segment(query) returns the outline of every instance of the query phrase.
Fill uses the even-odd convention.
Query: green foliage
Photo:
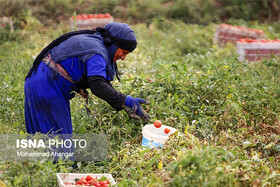
[[[171,164],[172,176],[172,181],[170,182],[170,186],[229,186],[233,186],[234,178],[234,173],[226,174],[226,166],[221,163],[230,162],[234,160],[225,150],[216,148],[207,148],[200,151],[195,153],[195,154],[191,151],[187,151],[184,157],[180,160]]]
[[[134,18],[138,18],[134,21],[137,23],[141,22],[145,22],[150,23],[152,19],[157,17],[161,17],[164,12],[163,8],[161,4],[161,1],[156,1],[142,0],[140,1],[131,1],[125,6],[129,7],[128,11],[127,12],[127,16],[133,19]]]
[[[217,25],[212,23],[204,26],[193,24],[185,24],[180,21],[160,19],[153,19],[149,26],[142,24],[132,26],[137,36],[138,46],[134,52],[128,55],[125,61],[118,63],[119,69],[122,74],[122,83],[113,82],[113,86],[121,92],[137,97],[144,98],[150,102],[149,111],[153,121],[158,118],[165,124],[178,129],[180,133],[171,138],[163,149],[146,149],[141,146],[141,130],[145,123],[128,119],[127,115],[124,111],[116,112],[107,103],[91,94],[88,106],[91,113],[87,113],[83,99],[78,96],[71,100],[71,110],[74,134],[93,133],[106,133],[109,138],[109,159],[105,162],[76,162],[72,168],[73,162],[67,163],[61,162],[54,164],[50,162],[1,162],[0,169],[0,179],[10,186],[53,186],[57,185],[55,172],[112,173],[119,186],[242,186],[263,185],[278,186],[280,180],[278,163],[279,155],[279,129],[280,89],[279,59],[275,58],[253,63],[244,63],[237,61],[235,53],[236,47],[231,44],[221,47],[212,43],[212,38]],[[48,29],[35,31],[28,28],[18,33],[24,34],[23,40],[3,40],[0,53],[0,90],[0,132],[6,134],[25,132],[24,115],[24,79],[36,55],[50,42],[65,31]],[[246,22],[242,20],[229,20],[233,23],[245,25],[266,30],[270,38],[277,38],[280,34],[274,31],[274,25],[260,24],[256,22]]]
[[[70,166],[74,163],[72,162],[60,162],[56,164],[50,161],[44,161],[42,162],[17,162],[19,163],[6,162],[6,164],[0,166],[0,169],[8,172],[4,175],[10,177],[6,177],[3,181],[9,186],[42,186],[40,185],[49,186],[57,186],[56,173],[63,173],[67,171],[73,171],[73,168]]]
[[[77,10],[81,13],[99,13],[109,13],[114,15],[118,12],[117,8],[118,2],[118,0],[100,0],[96,1],[89,1],[89,3],[88,7],[84,10]],[[83,11],[85,12],[82,12]]]
[[[3,28],[5,29],[0,29],[0,44],[3,44],[4,42],[17,40],[18,38],[18,37],[17,33],[13,32],[10,31],[12,30],[8,27]]]
[[[167,17],[175,19],[184,21],[186,23],[200,23],[207,24],[212,21],[218,21],[219,19],[219,14],[218,14],[220,10],[216,8],[212,2],[208,0],[207,1],[203,1],[191,0],[192,1],[186,0],[178,0],[174,2],[174,4],[168,9],[167,13]]]
[[[248,21],[251,20],[263,20],[263,19],[271,21],[279,20],[279,12],[280,2],[277,0],[268,1],[266,0],[253,1],[233,0],[217,0],[217,2],[220,6],[224,8],[222,12],[222,16],[228,18],[239,19],[243,19]]]
[[[1,7],[0,12],[0,16],[15,16],[19,13],[23,11],[25,11],[29,9],[28,4],[30,0],[0,0],[0,5]]]
[[[182,50],[179,52],[183,55],[185,55],[189,53],[204,54],[208,52],[212,45],[212,43],[214,32],[213,26],[206,26],[193,24],[191,29],[190,29],[185,26],[187,25],[182,22],[174,20],[166,20],[156,19],[156,27],[157,27],[166,34],[168,34],[168,41],[172,46],[171,45],[172,48],[176,47],[177,49]],[[208,32],[203,32],[208,29]],[[188,32],[184,31],[188,30]]]

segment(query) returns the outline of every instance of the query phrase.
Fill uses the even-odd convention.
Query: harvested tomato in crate
[[[237,41],[237,54],[239,55],[238,59],[241,61],[259,61],[265,59],[269,59],[274,56],[280,56],[280,41],[279,39],[271,40],[266,39],[266,40],[245,39],[241,39]]]
[[[89,29],[93,29],[99,27],[103,27],[109,23],[113,22],[114,20],[114,19],[110,14],[110,13],[103,14],[99,13],[100,14],[90,14],[86,15],[86,14],[77,15],[76,18],[76,25],[78,30]],[[71,30],[75,30],[75,23],[74,16],[73,16],[69,18],[70,22],[70,28]]]
[[[230,42],[234,44],[240,39],[244,38],[257,39],[259,40],[265,38],[265,36],[264,31],[256,29],[242,27],[240,26],[234,26],[226,24],[221,24],[217,26],[216,31],[214,35],[214,39],[213,42],[215,43],[224,44],[228,42]]]
[[[113,178],[111,174],[98,174],[78,173],[57,173],[57,177],[58,185],[60,187],[70,187],[89,186],[96,186],[105,187],[117,185]]]

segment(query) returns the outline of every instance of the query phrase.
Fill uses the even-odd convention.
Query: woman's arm
[[[114,89],[111,85],[107,83],[104,77],[100,76],[89,76],[88,79],[90,89],[94,95],[104,100],[116,110],[118,111],[122,109],[122,107],[121,107],[125,100],[126,96],[126,95]]]

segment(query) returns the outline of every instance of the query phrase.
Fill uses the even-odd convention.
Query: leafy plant
[[[149,111],[153,121],[159,119],[164,124],[178,129],[178,133],[171,137],[162,149],[147,149],[141,146],[143,121],[130,120],[124,111],[116,112],[107,103],[91,94],[87,112],[84,101],[78,96],[71,100],[71,109],[73,126],[75,134],[104,132],[108,136],[109,148],[109,159],[105,162],[0,162],[0,179],[9,186],[53,186],[57,185],[55,173],[59,172],[100,173],[112,173],[119,186],[190,186],[237,186],[268,185],[275,186],[279,185],[279,115],[280,79],[278,58],[252,63],[239,62],[235,53],[236,47],[230,44],[221,47],[211,42],[217,25],[213,23],[203,26],[195,24],[186,24],[180,21],[161,19],[153,19],[149,26],[142,24],[133,25],[138,41],[137,49],[126,57],[126,62],[118,63],[122,82],[113,81],[113,86],[118,90],[128,95],[144,98],[150,102]],[[35,57],[47,44],[68,29],[64,28],[54,30],[49,28],[36,31],[27,29],[19,32],[24,37],[20,40],[13,40],[7,39],[2,42],[0,53],[0,90],[0,133],[5,134],[11,134],[25,131],[24,114],[24,79]],[[247,22],[240,20],[230,20],[234,23],[252,26],[269,31],[268,37],[280,36],[266,24]]]

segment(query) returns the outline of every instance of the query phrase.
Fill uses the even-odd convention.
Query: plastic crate
[[[216,31],[214,35],[214,39],[213,42],[215,43],[224,44],[228,42],[230,42],[234,44],[240,39],[245,38],[256,39],[261,40],[259,39],[264,39],[265,37],[264,31],[260,30],[247,28],[239,26],[235,26],[224,24],[220,24],[216,29]]]
[[[103,176],[105,176],[108,180],[110,182],[109,186],[113,186],[117,184],[116,183],[114,179],[111,174],[99,174],[81,173],[59,173],[55,174],[57,175],[58,186],[61,187],[79,187],[82,185],[65,185],[66,182],[71,183],[75,183],[75,179],[80,179],[81,177],[85,177],[89,175],[95,178],[95,179],[99,179]]]
[[[114,20],[114,18],[108,13],[104,14],[92,14],[84,15],[86,14],[78,15],[76,17],[76,25],[78,30],[89,29],[93,29],[99,27],[103,27],[109,23],[113,22]],[[75,30],[74,19],[73,15],[70,19],[70,28],[71,30]]]
[[[262,40],[244,39],[240,39],[237,43],[237,54],[240,55],[238,58],[240,61],[259,61],[265,59],[269,59],[273,56],[279,56],[280,58],[280,41],[279,39],[273,40]]]

